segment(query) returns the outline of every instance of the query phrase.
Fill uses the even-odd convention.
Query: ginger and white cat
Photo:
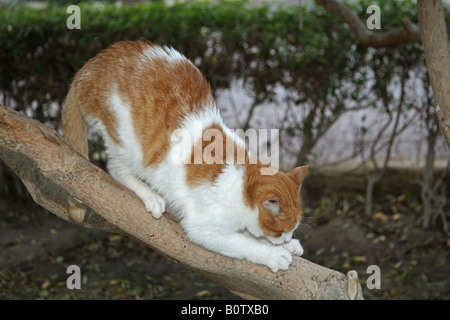
[[[172,48],[159,46],[149,42],[118,42],[105,49],[85,64],[76,75],[69,91],[63,111],[62,122],[64,137],[79,153],[88,159],[87,134],[87,124],[102,135],[105,143],[108,171],[117,180],[136,194],[154,218],[160,218],[167,208],[178,219],[189,240],[210,250],[228,256],[268,266],[274,272],[287,269],[292,260],[292,254],[300,255],[304,252],[299,240],[291,238],[302,217],[299,195],[300,187],[307,172],[308,166],[298,167],[287,173],[273,171],[270,175],[260,173],[267,167],[248,153],[242,140],[225,126],[213,98],[208,82],[196,67],[181,54]],[[221,141],[223,149],[217,148],[199,161],[194,156],[197,149],[205,155],[211,141],[217,141],[219,136],[223,137]],[[84,212],[76,209],[76,203],[72,207],[75,220],[82,221]],[[189,133],[193,139],[187,139],[180,133]],[[184,142],[184,148],[180,148],[180,141]],[[175,161],[178,156],[183,161]]]

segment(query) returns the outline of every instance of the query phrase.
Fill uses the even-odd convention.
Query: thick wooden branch
[[[356,272],[351,270],[347,275],[312,263],[302,258],[296,257],[287,271],[272,273],[268,268],[245,261],[226,257],[206,250],[186,240],[183,231],[176,222],[165,215],[157,221],[145,209],[142,203],[133,193],[122,186],[106,173],[86,160],[74,151],[54,129],[29,118],[13,110],[0,105],[0,157],[22,180],[37,203],[64,219],[70,221],[67,198],[68,194],[76,197],[91,208],[82,226],[124,233],[137,239],[171,259],[204,274],[233,292],[245,298],[262,299],[362,299],[361,289]]]
[[[336,15],[347,24],[352,32],[355,36],[359,45],[369,47],[373,47],[377,48],[395,46],[406,43],[421,43],[421,36],[419,27],[407,18],[402,18],[403,27],[398,28],[383,32],[374,32],[368,29],[367,27],[351,9],[337,0],[315,0],[315,4],[322,6],[330,12]]]
[[[434,103],[440,126],[440,130],[450,148],[450,44],[447,31],[442,0],[438,1],[418,0],[417,3],[419,23],[421,27],[425,58],[429,76],[433,91]]]

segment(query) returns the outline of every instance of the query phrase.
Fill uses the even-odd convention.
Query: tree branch
[[[336,15],[347,24],[355,36],[359,45],[369,47],[377,48],[395,46],[406,43],[421,43],[421,36],[419,27],[407,18],[402,19],[403,27],[394,29],[382,33],[370,31],[354,12],[346,6],[338,1],[334,0],[315,0],[315,4],[322,6],[330,12]]]
[[[336,15],[347,24],[355,36],[359,45],[378,48],[394,46],[406,43],[423,43],[426,63],[434,95],[436,113],[439,120],[440,130],[450,148],[450,92],[448,84],[450,81],[450,44],[447,31],[442,0],[431,1],[429,0],[417,0],[418,19],[420,27],[412,22],[407,18],[402,19],[403,27],[380,33],[370,31],[353,11],[343,4],[336,0],[315,0],[316,4],[322,6],[330,12]]]
[[[268,268],[242,260],[229,258],[202,248],[186,240],[183,231],[174,220],[165,215],[160,219],[156,220],[146,211],[142,203],[133,193],[122,186],[106,173],[86,160],[73,150],[52,127],[44,125],[0,104],[0,157],[22,180],[36,202],[61,218],[70,221],[67,198],[69,194],[79,199],[89,207],[83,226],[128,234],[171,259],[203,274],[235,293],[245,298],[262,299],[362,299],[361,287],[355,271],[349,271],[347,275],[312,263],[302,258],[296,257],[287,271],[272,273]]]

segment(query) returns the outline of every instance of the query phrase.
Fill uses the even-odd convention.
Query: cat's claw
[[[145,207],[147,211],[152,213],[152,215],[155,219],[159,219],[165,211],[165,204],[166,206],[165,200],[161,197],[157,195],[154,195],[150,198],[145,200],[144,203]]]
[[[282,246],[273,246],[270,252],[267,257],[268,261],[267,259],[266,265],[275,273],[279,271],[280,270],[287,270],[289,266],[289,265],[292,261],[292,257],[289,251]]]
[[[294,255],[301,256],[304,252],[304,250],[300,243],[300,241],[296,239],[292,239],[287,243],[283,244],[283,247],[287,249],[288,251]]]

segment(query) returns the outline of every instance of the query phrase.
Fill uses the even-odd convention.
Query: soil
[[[138,242],[128,237],[80,227],[62,220],[38,206],[31,199],[19,200],[2,196],[0,203],[0,299],[241,299],[195,272],[170,261]],[[310,201],[304,204],[305,220],[300,227],[298,235],[305,249],[304,258],[344,273],[350,270],[357,270],[365,299],[450,299],[450,240],[437,224],[431,231],[422,229],[416,212],[420,207],[404,195],[379,197],[375,203],[382,203],[371,218],[366,218],[359,214],[362,204],[357,200],[360,196],[350,193],[317,195],[316,191],[309,191]],[[81,290],[68,290],[66,283],[69,276],[66,269],[70,265],[78,265],[81,271]],[[367,273],[367,269],[372,264],[380,268],[381,289],[370,289],[365,285],[372,273]]]

